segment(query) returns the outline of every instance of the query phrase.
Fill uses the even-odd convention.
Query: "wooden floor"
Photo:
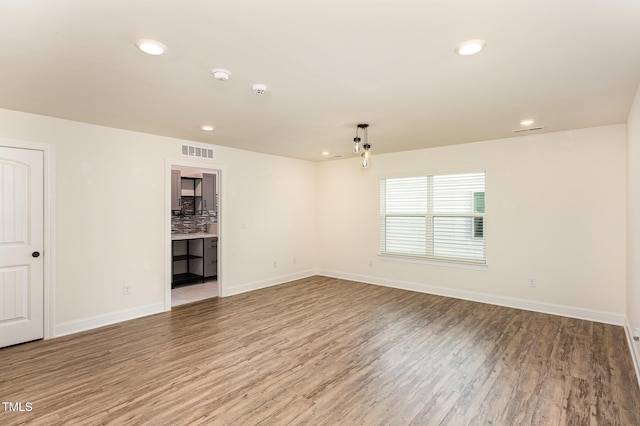
[[[321,277],[314,277],[233,297],[212,299],[178,307],[169,312],[65,337],[0,349],[0,400],[32,404],[30,412],[0,412],[0,424],[84,425],[181,424],[275,425],[296,424],[347,425],[566,425],[640,425],[640,395],[624,333],[620,327]]]

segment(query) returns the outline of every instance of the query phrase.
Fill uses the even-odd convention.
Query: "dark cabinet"
[[[215,211],[217,210],[216,201],[216,174],[208,174],[204,173],[202,179],[202,210]]]
[[[180,170],[172,170],[171,181],[171,210],[179,213],[183,215],[193,215],[200,214],[204,211],[208,211],[208,214],[214,216],[217,211],[217,175],[205,173],[200,177],[191,177],[181,176]]]
[[[171,170],[171,210],[180,210],[181,206],[180,198],[181,196],[181,172],[178,170]]]
[[[178,286],[205,282],[205,278],[217,277],[217,257],[218,237],[211,237],[209,238],[200,238],[172,240],[172,288]]]
[[[204,276],[205,278],[217,276],[217,257],[218,237],[214,237],[210,238],[203,238],[204,262]]]

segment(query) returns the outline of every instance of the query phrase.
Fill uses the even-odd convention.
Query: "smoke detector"
[[[253,84],[252,86],[252,90],[256,95],[260,95],[265,93],[267,90],[267,86],[263,84]]]

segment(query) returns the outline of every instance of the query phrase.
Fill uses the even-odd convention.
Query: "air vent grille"
[[[181,152],[183,156],[195,157],[214,160],[215,155],[215,151],[211,148],[207,148],[196,146],[183,144],[181,148]]]
[[[532,131],[542,130],[543,128],[543,126],[539,126],[535,127],[525,128],[512,130],[512,132],[517,133],[527,132]]]

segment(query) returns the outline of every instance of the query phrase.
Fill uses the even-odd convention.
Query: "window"
[[[485,263],[485,231],[484,227],[485,209],[485,173],[476,173],[454,174],[380,179],[381,221],[381,254],[476,263]]]
[[[480,213],[484,214],[485,210],[484,205],[484,191],[480,192],[473,192],[473,213]],[[484,217],[479,217],[477,216],[472,219],[474,220],[473,227],[473,238],[484,238]]]

